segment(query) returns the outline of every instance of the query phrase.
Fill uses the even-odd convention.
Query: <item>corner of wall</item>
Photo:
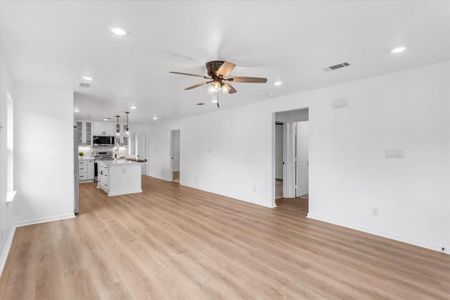
[[[4,268],[6,264],[7,259],[11,248],[15,233],[16,227],[12,225],[9,231],[7,239],[0,257],[0,278],[3,273]]]

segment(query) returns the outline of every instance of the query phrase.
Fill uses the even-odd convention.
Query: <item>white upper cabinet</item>
[[[93,137],[93,122],[89,121],[76,121],[75,125],[77,126],[77,135],[78,145],[92,145]]]
[[[115,124],[111,122],[104,122],[98,121],[100,122],[94,121],[93,131],[93,135],[96,136],[115,136]]]

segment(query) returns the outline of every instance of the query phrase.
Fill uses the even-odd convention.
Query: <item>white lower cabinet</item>
[[[105,161],[97,162],[98,168],[98,188],[104,190],[108,196],[116,196],[142,192],[141,179],[141,170],[143,163],[132,162],[121,160],[116,161]]]
[[[109,189],[109,167],[108,165],[99,163],[98,166],[98,187],[101,188],[107,192]]]
[[[82,181],[93,181],[94,179],[94,160],[80,160],[79,163],[79,180]]]

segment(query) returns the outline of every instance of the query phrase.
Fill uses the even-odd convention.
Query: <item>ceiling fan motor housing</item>
[[[217,60],[215,61],[210,61],[206,63],[206,67],[207,69],[208,75],[214,79],[218,78],[217,77],[216,73],[217,71],[220,67],[225,61]]]

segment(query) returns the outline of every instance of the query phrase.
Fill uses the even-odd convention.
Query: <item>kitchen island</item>
[[[139,162],[123,160],[112,160],[110,161],[98,161],[98,183],[97,187],[102,189],[110,196],[122,195],[142,192],[141,181],[141,166],[146,162]]]

